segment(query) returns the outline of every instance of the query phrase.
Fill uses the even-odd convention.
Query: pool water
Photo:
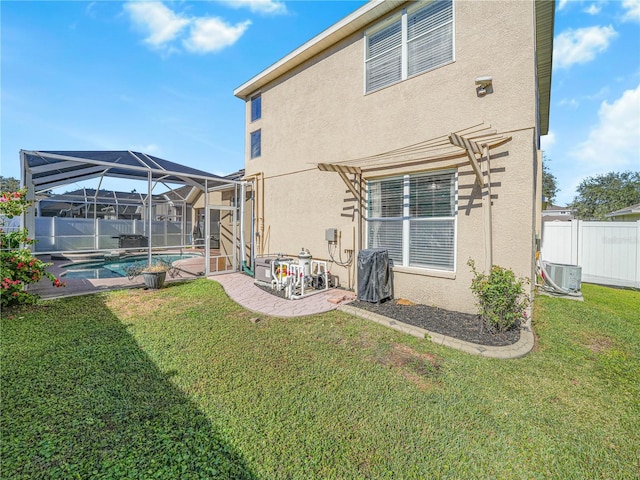
[[[61,267],[66,271],[60,275],[69,279],[97,279],[118,278],[127,277],[126,269],[132,265],[139,263],[147,263],[147,255],[129,257],[122,259],[105,260],[105,261],[69,265]],[[177,260],[198,257],[202,255],[192,254],[184,254],[182,255],[153,255],[153,259],[159,259],[171,263]]]

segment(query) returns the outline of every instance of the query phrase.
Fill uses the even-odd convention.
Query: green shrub
[[[476,299],[479,312],[487,329],[493,333],[503,332],[508,330],[526,317],[526,310],[530,301],[523,288],[529,281],[525,278],[516,278],[512,270],[493,265],[488,275],[477,271],[473,260],[469,259],[467,265],[471,267],[474,277],[471,283],[471,289]]]
[[[66,285],[47,270],[51,264],[42,262],[26,247],[35,243],[34,239],[29,238],[27,229],[22,229],[8,232],[4,232],[5,219],[10,219],[23,213],[33,203],[27,200],[27,189],[22,189],[16,192],[0,192],[0,307],[7,307],[22,304],[35,303],[38,297],[26,291],[25,287],[30,284],[36,283],[46,276],[58,288]]]

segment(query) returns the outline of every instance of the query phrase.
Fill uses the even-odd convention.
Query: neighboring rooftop
[[[556,211],[563,211],[572,212],[572,207],[568,206],[564,206],[548,205],[543,212]]]
[[[624,216],[629,215],[633,215],[637,214],[640,215],[640,203],[638,204],[632,205],[604,215],[608,218],[612,218]]]
[[[569,206],[564,207],[562,206],[548,205],[542,212],[542,220],[546,222],[555,221],[569,221],[575,219],[573,208]]]

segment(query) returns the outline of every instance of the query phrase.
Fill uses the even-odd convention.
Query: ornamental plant
[[[148,273],[153,273],[168,272],[171,277],[176,276],[177,269],[173,267],[172,263],[160,258],[155,258],[151,263],[143,262],[137,262],[125,268],[126,275],[130,281],[141,274]]]
[[[529,298],[524,290],[524,285],[528,283],[528,278],[517,278],[512,270],[493,265],[488,275],[477,271],[474,260],[470,259],[467,263],[474,275],[471,285],[471,289],[475,297],[479,312],[486,328],[493,334],[509,330],[526,317],[526,310],[530,302]]]
[[[26,198],[26,188],[15,192],[0,192],[0,260],[0,306],[5,307],[20,304],[35,303],[38,297],[26,291],[25,287],[29,284],[36,283],[44,277],[48,278],[57,288],[66,285],[45,269],[52,264],[43,262],[34,256],[26,246],[31,245],[36,241],[29,238],[27,229],[21,229],[6,233],[3,228],[6,220],[22,214],[31,203]]]

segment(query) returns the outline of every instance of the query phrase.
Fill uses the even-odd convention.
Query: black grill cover
[[[358,299],[364,301],[378,303],[385,300],[393,298],[392,263],[388,256],[388,250],[378,248],[361,250],[358,255]]]
[[[147,237],[142,235],[128,234],[122,234],[118,236],[119,240],[119,248],[140,248],[148,246],[148,241]]]

